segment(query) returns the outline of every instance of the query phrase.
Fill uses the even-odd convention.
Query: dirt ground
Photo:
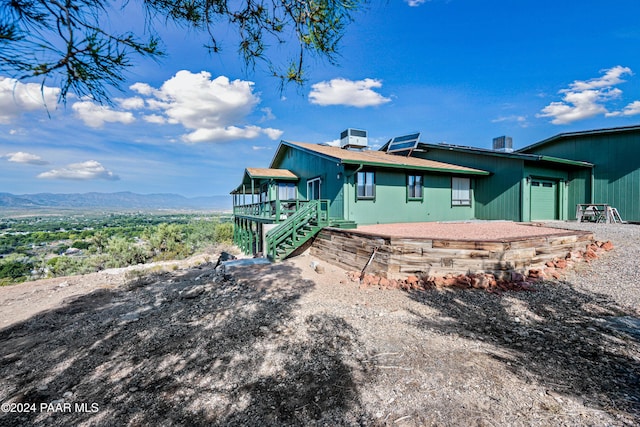
[[[215,255],[166,266],[142,267],[34,282],[0,288],[0,426],[82,426],[267,425],[508,426],[638,425],[640,421],[640,337],[625,325],[640,315],[634,307],[620,306],[608,296],[582,290],[579,286],[561,281],[536,283],[534,292],[487,293],[483,291],[439,290],[411,292],[365,288],[347,279],[346,272],[305,254],[278,264],[249,266],[218,273],[214,268]]]

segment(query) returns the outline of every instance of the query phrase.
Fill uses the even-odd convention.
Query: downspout
[[[595,203],[596,201],[594,200],[595,194],[595,176],[594,172],[595,166],[591,168],[590,179],[590,203]]]
[[[351,174],[347,176],[349,178],[353,176],[361,170],[363,169],[364,165],[365,164],[360,164],[356,170]]]
[[[354,171],[354,172],[349,175],[344,174],[347,179],[347,184],[348,182],[348,178],[350,178],[354,176],[360,171],[363,169],[364,165],[365,164],[360,164]],[[355,185],[355,180],[354,183]]]

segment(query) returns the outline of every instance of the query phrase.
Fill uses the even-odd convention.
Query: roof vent
[[[349,128],[342,132],[340,136],[340,147],[344,149],[348,149],[353,148],[362,149],[368,147],[368,138],[367,131]]]
[[[514,151],[513,148],[513,144],[512,137],[506,136],[502,136],[493,138],[493,150],[497,151],[510,153]]]

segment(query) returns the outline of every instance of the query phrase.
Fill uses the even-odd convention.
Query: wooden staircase
[[[324,227],[329,225],[328,212],[329,200],[311,200],[288,218],[277,226],[266,233],[266,256],[275,261],[283,260],[312,238]]]
[[[353,221],[352,220],[330,219],[329,226],[332,227],[344,229],[353,229],[357,228],[357,224]]]

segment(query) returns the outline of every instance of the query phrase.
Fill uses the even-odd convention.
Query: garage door
[[[548,180],[534,179],[531,182],[531,220],[551,220],[558,219],[558,207],[557,182]]]

